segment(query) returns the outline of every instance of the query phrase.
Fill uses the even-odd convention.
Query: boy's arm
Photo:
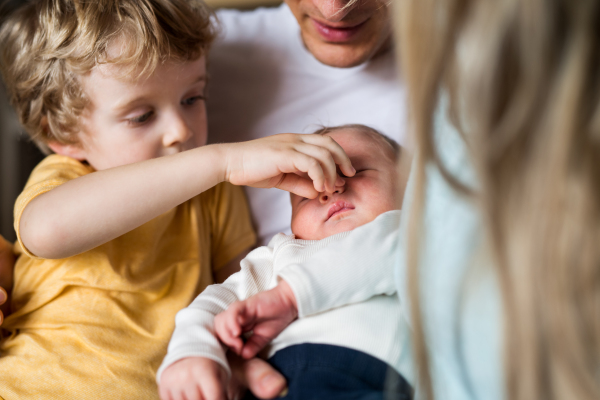
[[[336,163],[345,175],[352,176],[354,171],[348,158],[339,145],[327,136],[282,134],[242,143],[211,145],[168,156],[97,172],[74,179],[34,198],[25,208],[21,215],[19,226],[20,237],[27,250],[38,256],[48,258],[64,258],[92,249],[133,229],[221,182],[228,181],[236,185],[249,185],[259,187],[275,187],[313,198],[325,188],[330,189],[341,182],[336,172]]]

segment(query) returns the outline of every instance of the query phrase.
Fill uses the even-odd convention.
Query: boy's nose
[[[335,190],[331,193],[331,192],[324,191],[319,194],[319,200],[321,204],[325,204],[329,201],[330,201],[333,196],[337,194],[341,194],[345,192],[346,188],[345,189],[345,185],[341,186],[336,186]]]
[[[172,123],[166,128],[167,130],[163,138],[163,145],[166,147],[170,147],[176,145],[180,143],[184,143],[188,141],[192,135],[192,131],[189,127],[185,120],[179,116],[174,117]]]

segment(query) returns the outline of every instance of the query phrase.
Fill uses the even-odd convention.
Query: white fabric
[[[259,292],[271,289],[277,285],[279,273],[302,263],[319,263],[323,260],[335,260],[338,254],[331,254],[330,248],[333,243],[344,243],[346,248],[351,249],[350,254],[338,255],[342,258],[365,259],[365,264],[355,263],[359,271],[370,268],[367,258],[371,251],[365,244],[354,240],[365,235],[351,235],[357,231],[384,231],[397,230],[399,226],[400,211],[390,211],[380,216],[374,221],[350,232],[346,232],[318,241],[296,240],[293,235],[277,234],[270,243],[251,252],[241,263],[241,271],[231,276],[222,284],[212,285],[196,298],[190,306],[177,314],[175,331],[169,344],[168,353],[157,373],[157,381],[165,368],[180,359],[192,356],[207,357],[218,362],[229,371],[223,348],[214,337],[213,324],[214,316],[235,301],[245,299]],[[280,349],[302,343],[315,343],[342,346],[364,352],[382,360],[402,374],[408,370],[406,348],[408,333],[397,295],[391,290],[389,295],[379,295],[362,302],[334,309],[327,312],[296,320],[277,337],[265,351],[268,358]],[[388,253],[389,259],[384,261],[393,266],[395,253]],[[350,276],[361,272],[356,270],[348,269],[345,273]]]
[[[222,27],[222,34],[211,49],[209,57],[209,87],[208,91],[209,141],[213,143],[244,141],[284,132],[311,133],[322,125],[333,126],[354,123],[364,124],[374,128],[405,145],[405,115],[399,111],[405,109],[403,89],[396,78],[395,54],[391,51],[357,67],[343,69],[326,66],[317,61],[303,45],[298,24],[286,4],[278,8],[260,9],[249,12],[222,10],[217,15]],[[260,245],[266,245],[273,235],[280,232],[290,233],[291,210],[288,193],[275,189],[258,189],[248,188],[247,193]]]

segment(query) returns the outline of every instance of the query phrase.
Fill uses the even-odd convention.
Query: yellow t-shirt
[[[20,242],[16,248],[22,252],[15,266],[15,283],[12,296],[13,312],[1,326],[12,333],[0,343],[0,395],[6,399],[158,399],[155,374],[166,352],[167,345],[173,330],[175,313],[190,303],[212,281],[212,273],[254,244],[255,240],[244,195],[240,188],[227,184],[220,184],[132,231],[103,245],[79,255],[59,260],[42,259],[29,254]],[[35,197],[77,177],[93,172],[92,168],[68,157],[51,154],[36,167],[15,206],[15,226],[18,235],[20,217],[25,206]]]

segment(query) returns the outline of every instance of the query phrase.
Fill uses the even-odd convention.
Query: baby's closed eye
[[[355,175],[353,177],[362,172],[366,171],[368,169],[357,169]],[[340,171],[338,171],[338,173],[341,177],[346,179],[347,178],[352,178],[345,175]]]

